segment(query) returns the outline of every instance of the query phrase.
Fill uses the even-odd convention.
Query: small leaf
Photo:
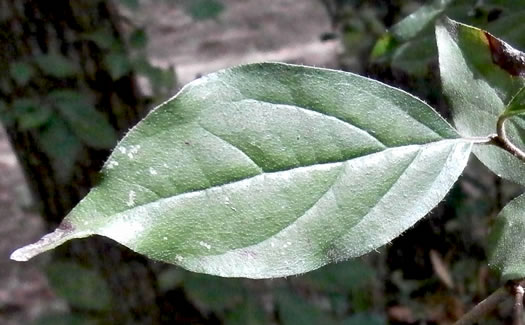
[[[31,98],[20,98],[13,101],[12,108],[14,112],[14,115],[18,124],[18,129],[23,131],[39,127],[44,125],[48,122],[51,117],[51,111],[49,107],[40,104],[38,100]]]
[[[332,262],[362,255],[392,240],[428,213],[446,195],[465,167],[472,145],[469,140],[461,139],[451,127],[425,103],[406,93],[373,80],[349,73],[291,65],[267,63],[242,66],[211,74],[187,85],[174,97],[154,110],[121,141],[103,168],[101,182],[65,219],[65,230],[41,242],[15,252],[11,257],[22,261],[55,245],[54,236],[60,241],[90,234],[104,235],[152,258],[176,264],[193,271],[231,277],[269,278],[307,272]]]
[[[504,112],[503,111],[503,115],[510,116],[517,115],[525,113],[525,87],[521,88],[518,92],[512,99],[507,106]]]
[[[283,325],[296,325],[313,324],[334,325],[338,324],[328,313],[324,312],[316,306],[310,303],[305,299],[290,293],[284,292],[279,295],[277,300],[278,306],[279,319]]]
[[[47,75],[58,78],[63,78],[72,77],[76,75],[80,70],[77,64],[68,58],[62,55],[54,53],[49,53],[35,56],[34,58],[39,68]]]
[[[323,268],[307,274],[302,277],[301,282],[306,284],[314,290],[326,292],[335,292],[348,293],[357,290],[364,289],[368,285],[375,276],[375,271],[361,261],[355,260],[334,264],[323,267]]]
[[[27,84],[31,79],[34,75],[35,72],[33,67],[29,64],[24,62],[14,62],[10,64],[9,63],[9,68],[10,76],[16,81],[18,85],[23,86]]]
[[[89,33],[82,34],[82,38],[93,42],[99,47],[103,49],[110,49],[114,47],[118,47],[119,40],[114,37],[111,30],[108,28],[102,28]]]
[[[49,94],[49,98],[59,110],[61,114],[68,123],[72,131],[86,144],[94,148],[101,149],[108,149],[113,147],[117,141],[116,131],[112,127],[102,113],[98,112],[92,105],[89,97],[85,96],[78,92],[66,90],[55,91]]]
[[[523,54],[485,31],[449,20],[444,20],[436,28],[436,34],[439,53],[439,60],[443,91],[448,98],[452,107],[453,119],[457,128],[464,136],[485,137],[495,133],[498,118],[512,98],[525,84],[525,79],[520,76],[520,61]],[[525,165],[518,159],[507,152],[492,146],[480,146],[474,148],[474,152],[479,159],[496,174],[518,183],[525,185]],[[522,128],[525,124],[519,121],[512,120],[513,127],[507,127],[507,135],[513,143],[520,147],[525,148],[525,133]]]
[[[57,116],[53,115],[43,128],[39,132],[39,136],[37,139],[41,148],[49,157],[56,176],[63,184],[70,182],[74,169],[76,161],[82,148],[82,144],[67,126],[65,122]]]
[[[46,267],[46,273],[50,284],[55,292],[73,306],[78,308],[98,311],[109,310],[111,306],[111,294],[107,285],[103,277],[94,271],[81,266],[72,262],[54,262]]]
[[[19,125],[19,129],[23,131],[26,130],[39,127],[46,124],[52,116],[51,110],[47,107],[43,106],[36,111],[32,113],[28,114],[23,114],[17,118]]]
[[[48,122],[52,115],[52,110],[46,105],[40,104],[37,100],[30,98],[21,98],[14,101],[12,105],[13,109],[15,113],[18,124],[18,128],[22,131],[28,130],[34,128],[40,127],[44,125]]]
[[[432,26],[434,22],[455,0],[434,0],[429,4],[421,6],[418,10],[408,16],[396,24],[390,29],[390,33],[400,42],[404,42],[414,38],[415,37],[428,27]]]
[[[409,41],[399,46],[399,47],[392,56],[391,66],[394,68],[399,69],[415,76],[426,76],[430,70],[430,65],[435,59],[436,48],[434,37],[426,37],[424,38],[419,38],[415,40]]]
[[[432,29],[435,21],[445,14],[446,10],[450,9],[455,0],[435,0],[427,4],[422,6],[417,10],[391,27],[376,43],[372,51],[371,58],[376,63],[387,63],[396,69],[418,77],[423,77],[427,75],[431,68],[430,64],[435,60],[437,49],[435,45],[435,39]]]
[[[389,33],[385,33],[384,35],[380,37],[374,45],[370,55],[371,59],[376,60],[380,60],[386,56],[394,52],[397,47],[399,46],[399,42]]]
[[[104,57],[104,61],[105,65],[109,72],[113,80],[117,80],[128,74],[131,70],[131,64],[126,54],[122,52],[118,51],[119,52],[112,52],[108,54]]]
[[[225,325],[264,325],[270,323],[262,306],[253,300],[248,298],[245,302],[240,305],[236,306],[233,310],[226,315],[224,322]]]
[[[525,251],[522,244],[525,240],[525,195],[521,195],[506,205],[497,217],[490,234],[489,241],[490,252],[489,253],[489,266],[493,269],[499,272],[503,281],[525,278]]]
[[[202,306],[209,309],[206,312],[212,311],[219,314],[228,308],[232,308],[237,304],[244,301],[243,288],[238,279],[228,279],[199,274],[189,274],[184,280],[184,289],[189,299],[197,306]]]
[[[220,2],[216,0],[191,0],[186,8],[187,14],[196,20],[203,20],[217,18],[224,9],[224,5]]]

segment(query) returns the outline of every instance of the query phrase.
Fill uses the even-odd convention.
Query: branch
[[[497,122],[497,134],[490,137],[492,141],[490,143],[498,146],[505,150],[524,162],[525,162],[525,153],[519,148],[512,143],[507,137],[504,125],[506,121],[510,116],[506,115],[501,115]]]
[[[513,316],[513,325],[523,325],[523,299],[525,291],[521,284],[522,283],[514,283],[512,289],[514,297]]]
[[[467,313],[460,318],[454,325],[469,325],[474,324],[482,317],[496,308],[499,304],[510,296],[509,289],[508,287],[501,287],[485,299],[479,303],[472,309]]]

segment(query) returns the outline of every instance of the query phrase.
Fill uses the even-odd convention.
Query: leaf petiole
[[[497,134],[490,137],[492,138],[491,144],[494,144],[505,150],[524,162],[525,162],[525,152],[512,143],[508,138],[505,129],[505,123],[508,119],[517,114],[503,114],[498,118],[497,125]]]

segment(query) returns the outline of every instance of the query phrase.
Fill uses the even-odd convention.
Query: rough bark
[[[100,30],[109,31],[117,41],[122,41],[112,2],[103,0],[52,0],[0,0],[0,72],[0,98],[7,108],[2,112],[5,121],[9,115],[14,115],[12,103],[19,98],[44,98],[49,91],[65,88],[74,89],[95,99],[95,106],[105,117],[120,136],[137,122],[145,110],[137,91],[133,77],[130,73],[114,81],[101,62],[107,53],[94,42],[85,38],[87,34]],[[96,270],[104,276],[113,295],[112,310],[105,316],[110,324],[159,324],[160,312],[156,302],[158,292],[155,275],[150,264],[146,259],[102,238],[91,238],[74,242],[64,247],[56,254],[56,258],[70,258],[83,265]],[[108,150],[97,149],[84,144],[77,150],[72,174],[65,179],[60,176],[52,157],[42,149],[39,140],[43,126],[23,129],[16,118],[4,124],[43,217],[51,230],[90,189],[96,181],[98,172],[108,154]],[[58,53],[78,63],[79,71],[74,77],[58,78],[47,75],[38,68],[27,83],[21,85],[8,73],[11,63],[17,61],[30,62],[37,54]]]

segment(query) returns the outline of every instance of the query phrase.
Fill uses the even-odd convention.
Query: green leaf
[[[34,58],[39,68],[47,75],[58,78],[66,78],[75,76],[80,70],[80,69],[76,63],[68,58],[62,55],[54,53],[49,53],[35,56]]]
[[[278,306],[279,319],[282,325],[296,325],[313,324],[336,325],[336,321],[328,313],[324,312],[316,306],[310,303],[306,299],[290,293],[284,292],[279,295],[277,300]]]
[[[116,52],[112,52],[108,54],[104,57],[104,61],[105,65],[109,72],[113,80],[117,80],[126,75],[131,71],[131,64],[126,54],[122,52],[118,51]]]
[[[459,137],[455,131],[425,103],[406,93],[373,80],[349,73],[286,64],[266,63],[236,67],[206,76],[187,85],[174,97],[154,110],[119,143],[102,170],[102,180],[67,217],[58,230],[40,242],[14,253],[13,259],[25,260],[38,253],[54,247],[69,239],[98,234],[109,237],[151,258],[173,263],[193,271],[233,277],[269,278],[307,272],[329,263],[365,254],[392,240],[424,216],[444,197],[465,167],[473,143]]]
[[[243,288],[238,279],[229,279],[199,274],[190,274],[184,280],[184,290],[190,300],[197,306],[203,306],[216,313],[221,313],[227,308],[232,308],[237,304],[244,300],[243,292]]]
[[[423,76],[427,75],[430,69],[430,63],[435,60],[436,46],[434,36],[430,37],[420,38],[404,43],[396,50],[392,56],[391,66],[394,68],[399,69],[415,76]]]
[[[117,142],[117,136],[116,132],[106,119],[103,114],[98,111],[92,104],[90,98],[76,91],[64,90],[50,92],[49,98],[59,110],[64,119],[67,121],[72,131],[85,143],[89,146],[99,149],[108,149],[113,147]]]
[[[33,76],[35,72],[34,68],[31,65],[24,62],[14,62],[10,64],[9,63],[9,68],[10,76],[15,80],[18,85],[23,86],[27,84],[31,79]]]
[[[44,125],[48,122],[51,117],[52,113],[51,109],[46,105],[40,104],[37,100],[30,98],[21,98],[14,101],[12,105],[18,124],[18,128],[23,131],[34,128],[40,127]]]
[[[437,51],[433,29],[434,22],[448,10],[456,0],[435,0],[430,3],[422,6],[416,11],[394,25],[375,44],[371,54],[371,58],[376,63],[388,63],[395,69],[400,70],[417,77],[425,77],[429,72],[431,68],[431,64],[435,59]]]
[[[395,52],[400,43],[389,33],[385,33],[384,35],[380,37],[374,45],[370,55],[371,59],[377,61],[384,59],[388,55]]]
[[[224,5],[220,2],[216,0],[191,0],[186,7],[186,11],[189,16],[196,20],[203,20],[217,18],[224,9]]]
[[[489,241],[490,252],[489,253],[489,266],[493,269],[499,272],[503,281],[517,279],[521,279],[525,277],[525,251],[523,248],[523,243],[525,239],[525,195],[521,195],[506,205],[497,217],[490,234]]]
[[[100,311],[109,310],[111,306],[111,294],[107,285],[102,276],[94,271],[81,266],[72,262],[54,262],[46,267],[46,273],[51,286],[58,295],[65,299],[68,303],[77,308]]]
[[[525,84],[524,73],[522,64],[523,54],[497,38],[482,30],[446,19],[442,21],[436,28],[436,34],[439,53],[439,60],[443,91],[448,98],[452,107],[453,119],[457,128],[464,136],[483,137],[496,133],[496,127],[498,118],[512,98]],[[484,145],[474,148],[474,153],[483,163],[498,175],[518,183],[525,185],[525,164],[515,157],[499,148]],[[511,121],[513,126],[507,128],[507,134],[511,141],[518,146],[525,148],[524,123],[518,119]]]
[[[404,42],[414,38],[428,27],[432,26],[434,22],[455,0],[434,0],[429,4],[421,6],[418,10],[408,16],[393,26],[390,30],[391,34],[399,41]]]
[[[111,28],[103,27],[89,33],[85,33],[81,35],[83,39],[89,40],[95,43],[99,47],[103,49],[110,49],[114,47],[119,47],[120,41],[113,36]]]
[[[314,290],[326,292],[339,292],[346,293],[366,288],[375,276],[375,270],[371,268],[363,262],[356,260],[355,260],[329,265],[303,276],[301,282],[306,284]]]
[[[512,99],[507,106],[504,112],[503,111],[503,115],[510,116],[517,115],[525,113],[525,87],[521,88],[518,92]]]
[[[233,310],[226,315],[224,322],[225,325],[264,325],[270,323],[262,306],[253,300],[248,298],[245,302],[240,305],[236,306]]]
[[[65,184],[69,183],[73,174],[75,163],[82,148],[82,144],[74,134],[70,130],[64,121],[54,114],[43,128],[39,132],[39,136],[37,139],[42,150],[48,155],[51,160],[51,164],[58,180]]]

